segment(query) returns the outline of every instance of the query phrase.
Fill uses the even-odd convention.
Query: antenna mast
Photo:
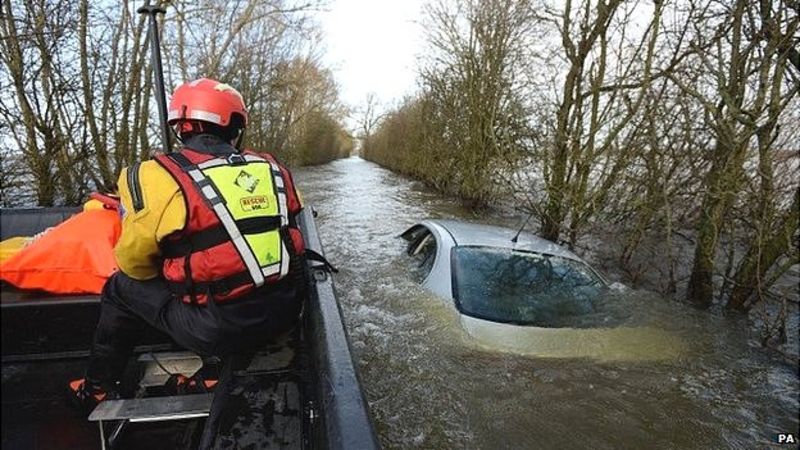
[[[515,244],[518,242],[518,238],[532,216],[534,212],[531,212],[527,217],[515,235],[511,240],[511,242]]]
[[[156,5],[150,5],[148,0],[144,6],[140,7],[137,11],[140,14],[145,14],[149,16],[149,34],[151,45],[151,58],[153,71],[152,75],[155,94],[158,107],[163,148],[165,153],[169,153],[171,150],[169,125],[167,119],[166,98],[163,77],[162,59],[161,58],[159,32],[157,18],[158,13],[165,14],[166,10]]]

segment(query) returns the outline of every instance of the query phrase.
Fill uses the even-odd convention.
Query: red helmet
[[[168,108],[168,124],[173,125],[181,121],[204,121],[213,123],[223,127],[229,126],[232,122],[234,115],[240,115],[242,128],[247,125],[247,112],[241,94],[231,86],[218,81],[205,78],[181,84],[174,92]]]

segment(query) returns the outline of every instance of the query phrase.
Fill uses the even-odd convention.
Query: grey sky
[[[420,53],[424,37],[419,21],[423,0],[333,0],[327,10],[319,13],[318,19],[322,26],[326,51],[324,61],[331,67],[340,86],[342,99],[350,105],[356,107],[362,104],[369,92],[374,92],[382,103],[386,104],[399,100],[403,95],[413,92],[415,87],[416,69],[415,56]]]

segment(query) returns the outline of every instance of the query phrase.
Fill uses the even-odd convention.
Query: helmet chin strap
[[[178,142],[183,146],[184,142],[178,130],[179,128],[179,124],[178,126],[170,127],[172,134],[176,138]]]
[[[244,127],[240,131],[235,143],[234,146],[238,151],[241,151],[241,146],[243,139],[245,131]]]

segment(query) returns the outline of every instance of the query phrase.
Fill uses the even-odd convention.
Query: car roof
[[[509,228],[504,227],[451,220],[434,219],[426,221],[444,228],[451,235],[457,246],[485,246],[523,250],[552,255],[575,260],[582,261],[580,257],[553,242],[540,238],[528,232],[521,232],[516,244],[511,241],[517,231]]]

